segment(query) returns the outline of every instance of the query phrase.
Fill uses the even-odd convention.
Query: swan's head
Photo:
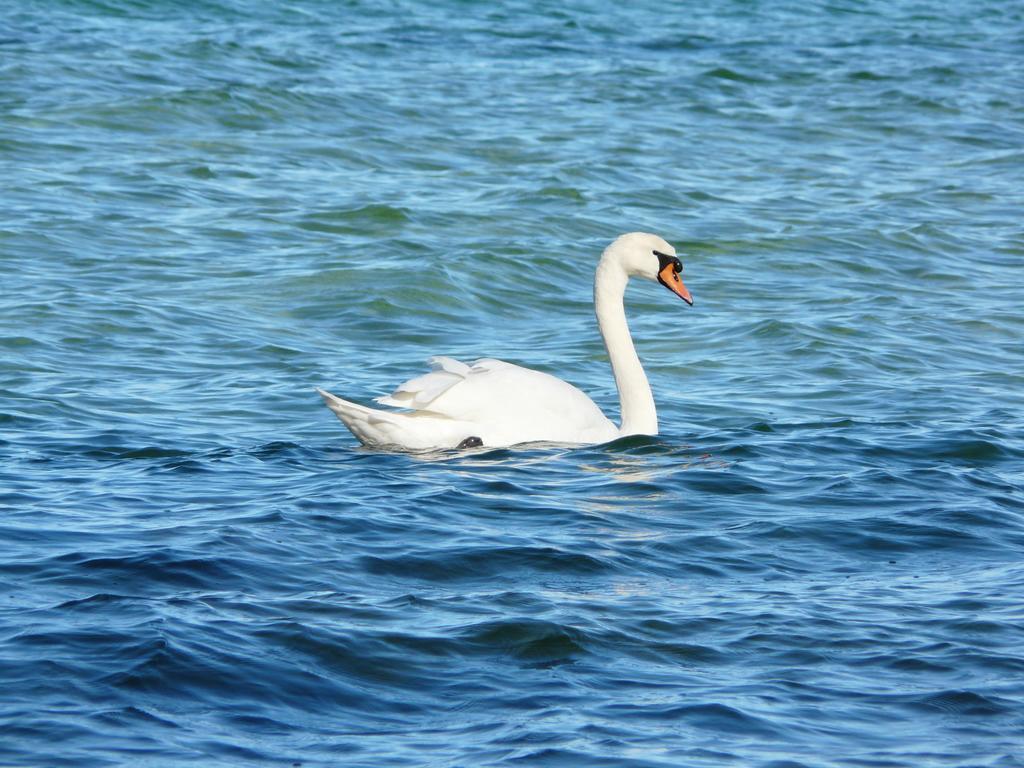
[[[682,265],[673,246],[660,237],[649,233],[635,232],[619,236],[608,248],[605,255],[613,255],[628,275],[641,277],[658,282],[690,305],[694,304],[691,295],[681,279]]]

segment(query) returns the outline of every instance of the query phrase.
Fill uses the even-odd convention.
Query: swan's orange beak
[[[673,263],[669,263],[659,272],[658,277],[659,282],[682,299],[689,305],[693,306],[693,301],[690,293],[681,279],[679,273],[675,271],[675,267]]]

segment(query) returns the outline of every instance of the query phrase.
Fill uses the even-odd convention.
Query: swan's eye
[[[667,269],[671,268],[672,272],[677,275],[682,271],[682,266],[681,262],[676,256],[663,253],[657,250],[653,250],[654,255],[658,257],[659,261],[659,274],[664,273]]]

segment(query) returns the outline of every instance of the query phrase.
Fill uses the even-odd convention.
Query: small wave
[[[903,703],[909,707],[930,709],[953,715],[982,717],[1011,714],[1018,710],[1013,702],[993,696],[986,696],[967,690],[959,689],[957,690],[948,690],[922,696],[903,697]]]
[[[703,702],[699,703],[643,705],[617,704],[604,708],[610,713],[623,718],[680,722],[698,728],[720,732],[768,737],[777,737],[780,731],[767,720],[747,713],[733,706],[715,702]]]
[[[528,662],[551,664],[569,662],[585,654],[587,642],[585,634],[577,629],[553,622],[530,619],[508,619],[481,623],[466,629],[460,633],[463,640],[478,652],[500,652]]]
[[[360,561],[364,569],[370,574],[439,581],[489,578],[498,575],[506,575],[520,571],[537,571],[568,575],[592,575],[613,570],[613,566],[593,555],[569,552],[551,547],[466,547],[438,551],[435,555],[363,556]]]

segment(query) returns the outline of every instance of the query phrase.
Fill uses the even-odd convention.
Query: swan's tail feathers
[[[331,410],[361,443],[373,445],[380,442],[380,429],[376,427],[375,422],[380,422],[382,417],[386,417],[392,415],[385,412],[375,410],[340,398],[324,390],[317,388],[317,391]]]
[[[374,409],[342,399],[324,390],[316,388],[327,405],[361,443],[371,446],[391,446],[414,450],[427,448],[442,447],[449,442],[453,446],[465,437],[461,424],[441,415],[422,412],[411,414]]]

